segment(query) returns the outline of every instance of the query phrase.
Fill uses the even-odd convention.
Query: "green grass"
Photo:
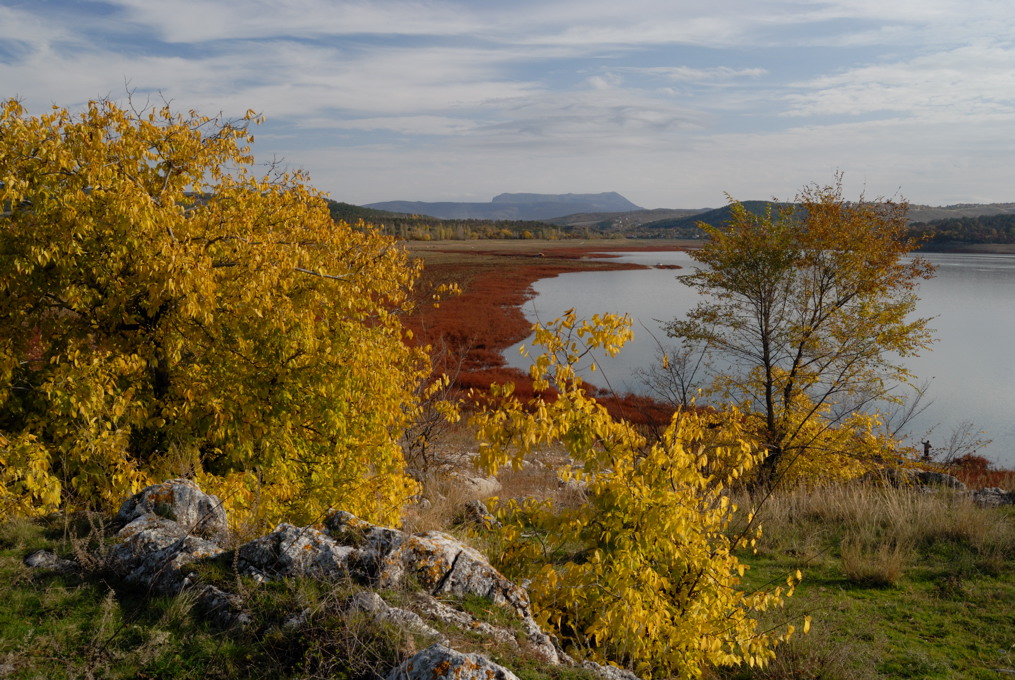
[[[129,587],[105,568],[100,555],[109,544],[103,537],[104,527],[94,518],[71,522],[55,518],[47,520],[16,520],[0,525],[0,583],[6,584],[0,602],[0,677],[21,679],[140,678],[215,680],[221,678],[336,678],[354,680],[379,678],[433,640],[347,608],[347,600],[363,587],[350,581],[336,583],[304,578],[262,583],[237,575],[231,551],[194,566],[200,580],[241,595],[244,610],[254,621],[248,628],[227,630],[205,621],[192,594],[159,598]],[[515,670],[522,680],[594,680],[593,674],[582,669],[550,667],[513,645],[497,643],[450,626],[442,626],[456,650],[480,653]],[[525,640],[516,616],[476,596],[446,599],[479,620],[512,631],[518,640]],[[65,557],[83,558],[88,567],[75,574],[24,567],[23,558],[34,549],[50,549]],[[418,595],[411,587],[381,594],[391,605],[410,608]]]
[[[731,668],[710,670],[710,677],[723,680],[939,678],[1008,678],[1015,664],[1015,509],[979,510],[960,496],[845,487],[780,495],[760,509],[764,530],[757,552],[741,555],[749,567],[743,587],[753,589],[784,582],[786,575],[800,568],[805,577],[783,609],[765,613],[765,627],[800,626],[805,615],[813,618],[810,635],[796,634],[766,669]],[[83,516],[73,519],[14,520],[0,526],[0,583],[6,584],[0,602],[0,678],[340,678],[355,680],[382,675],[430,641],[364,615],[347,613],[344,602],[361,587],[353,583],[327,584],[304,578],[262,585],[237,575],[229,554],[198,569],[204,579],[241,594],[254,623],[244,631],[227,631],[203,621],[192,596],[154,598],[125,586],[102,566],[102,522]],[[483,653],[513,670],[523,680],[590,680],[591,674],[581,669],[548,666],[508,645],[471,638],[465,631],[446,630],[457,649]],[[79,575],[29,569],[21,563],[26,554],[42,547],[67,557],[93,555]],[[506,612],[478,598],[456,598],[452,604],[493,625],[514,630],[518,624]],[[411,608],[415,596],[409,591],[381,593],[392,605]],[[293,626],[293,615],[305,611],[304,621]]]
[[[45,548],[69,557],[87,545],[97,546],[101,539],[93,531],[78,538],[77,528],[58,520],[14,521],[0,525],[0,581],[6,585],[0,603],[0,678],[202,678],[366,678],[387,672],[416,650],[409,634],[360,615],[347,615],[341,604],[352,588],[333,587],[307,579],[260,585],[229,573],[226,565],[215,563],[207,571],[244,589],[254,622],[247,630],[225,630],[203,620],[190,593],[175,597],[153,597],[128,587],[97,563],[75,575],[26,568],[21,561],[31,550]],[[285,622],[302,609],[310,610],[305,624],[288,630]]]
[[[808,614],[813,621],[810,635],[796,635],[789,644],[777,650],[777,661],[765,669],[721,669],[714,672],[720,678],[792,678],[855,679],[898,678],[999,678],[1015,673],[1015,532],[1015,513],[1010,509],[980,510],[961,497],[944,494],[927,495],[906,491],[853,488],[797,493],[795,498],[778,499],[761,511],[765,533],[756,553],[740,556],[749,566],[744,585],[752,589],[783,580],[786,574],[800,567],[805,577],[783,610],[766,615],[765,625],[798,624]]]
[[[69,557],[88,542],[88,535],[76,540],[76,527],[57,519],[35,521],[17,520],[0,525],[0,581],[6,584],[0,603],[0,676],[7,678],[83,678],[171,677],[176,678],[228,677],[244,652],[226,635],[205,625],[190,613],[194,603],[189,597],[151,598],[121,587],[112,575],[100,570],[71,574],[25,568],[22,561],[27,552],[44,547]]]

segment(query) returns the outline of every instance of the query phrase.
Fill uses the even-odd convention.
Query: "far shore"
[[[433,252],[486,252],[492,250],[507,253],[537,253],[550,250],[555,253],[580,253],[584,256],[590,256],[596,253],[621,252],[645,252],[675,250],[691,250],[701,247],[703,239],[600,239],[545,240],[535,239],[452,240],[436,241],[405,241],[410,252],[422,255]],[[981,243],[949,242],[932,244],[922,248],[919,252],[988,254],[1015,254],[1015,243]]]

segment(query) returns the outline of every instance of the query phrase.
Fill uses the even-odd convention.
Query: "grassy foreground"
[[[812,616],[811,634],[796,636],[768,669],[716,672],[720,678],[842,679],[909,678],[997,678],[1015,675],[1015,508],[979,509],[966,497],[943,490],[930,494],[915,490],[846,486],[810,491],[798,491],[770,498],[760,513],[764,533],[756,554],[743,556],[751,566],[744,583],[749,588],[781,580],[788,571],[800,568],[805,577],[783,611],[770,613],[772,623]]]
[[[252,622],[242,628],[224,629],[206,620],[189,592],[175,597],[155,596],[120,581],[106,566],[102,555],[110,543],[101,538],[106,532],[96,516],[68,522],[61,518],[11,521],[0,525],[0,582],[6,584],[0,606],[0,678],[49,679],[93,678],[212,679],[241,678],[362,679],[379,678],[437,639],[348,608],[349,599],[366,588],[353,582],[327,582],[306,578],[261,583],[238,575],[228,559],[214,559],[194,567],[199,579],[238,594]],[[512,669],[521,680],[597,680],[588,670],[547,665],[510,644],[439,622],[432,622],[453,648],[463,652],[477,652]],[[470,614],[476,621],[504,628],[524,640],[522,625],[503,610],[478,597],[439,596],[442,600]],[[48,549],[81,562],[80,570],[31,569],[22,564],[25,555],[37,549]],[[380,591],[380,596],[391,605],[411,609],[418,593],[408,589]]]
[[[810,615],[814,621],[809,635],[798,634],[767,669],[713,669],[713,679],[996,678],[1015,675],[1015,508],[979,509],[964,497],[943,491],[931,494],[863,486],[846,486],[773,496],[761,508],[764,535],[755,554],[743,556],[751,566],[743,584],[749,589],[784,580],[786,573],[801,568],[805,578],[784,609],[768,613],[771,626]],[[0,606],[0,678],[375,678],[428,642],[402,631],[345,614],[340,605],[356,587],[334,589],[309,581],[257,586],[226,571],[216,577],[231,580],[245,595],[257,625],[246,632],[225,631],[202,621],[188,596],[149,599],[145,593],[126,588],[103,566],[102,524],[96,518],[17,520],[0,525],[0,582],[6,584]],[[526,680],[564,678],[581,671],[547,668],[497,649],[484,650]],[[80,574],[28,569],[21,560],[38,547],[83,561]],[[540,479],[505,479],[505,489],[537,493],[550,476]],[[307,607],[314,615],[300,627],[287,627],[286,618]],[[385,593],[385,598],[397,600],[405,594]]]

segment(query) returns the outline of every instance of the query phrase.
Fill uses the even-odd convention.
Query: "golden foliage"
[[[712,414],[677,413],[661,441],[651,444],[628,423],[614,419],[586,393],[573,365],[592,347],[614,354],[630,335],[630,319],[607,315],[579,323],[571,311],[545,327],[536,326],[536,342],[545,349],[532,368],[533,377],[546,387],[551,379],[558,396],[552,403],[538,398],[524,405],[501,387],[502,403],[473,417],[482,441],[477,462],[490,473],[505,464],[519,465],[536,445],[561,444],[574,463],[559,471],[562,482],[584,486],[589,501],[576,507],[556,508],[537,502],[510,503],[501,508],[500,565],[510,576],[532,578],[530,593],[541,622],[554,628],[573,654],[626,666],[644,677],[698,677],[706,664],[765,664],[773,655],[773,647],[791,633],[759,630],[754,614],[782,604],[801,576],[790,576],[785,587],[750,594],[737,587],[746,568],[733,552],[752,543],[759,531],[732,538],[727,531],[733,510],[726,484],[750,472],[760,458],[738,425],[737,413],[721,420]]]
[[[58,108],[42,116],[30,116],[12,99],[0,107],[0,456],[4,461],[0,499],[6,511],[46,511],[64,503],[108,506],[143,484],[174,474],[190,474],[225,499],[239,520],[271,523],[284,516],[306,522],[332,503],[375,521],[396,521],[400,504],[415,488],[405,475],[397,435],[416,406],[413,390],[426,371],[422,350],[407,349],[398,315],[407,308],[418,268],[393,242],[363,225],[334,224],[321,194],[307,186],[304,174],[270,168],[264,177],[253,175],[249,125],[260,122],[252,112],[236,122],[173,112],[167,107],[136,111],[98,100],[77,115]]]
[[[861,422],[857,413],[872,412],[879,401],[893,400],[892,388],[911,379],[900,359],[918,353],[932,342],[927,318],[911,318],[917,299],[915,290],[918,280],[932,276],[932,267],[920,257],[905,257],[917,244],[907,237],[907,204],[883,200],[848,201],[842,196],[841,175],[833,186],[810,186],[777,213],[752,214],[741,204],[732,201],[730,222],[718,228],[702,224],[710,239],[691,256],[703,267],[679,279],[708,297],[688,313],[687,318],[669,323],[668,334],[720,355],[712,391],[726,401],[738,403],[754,422],[753,428],[767,452],[760,469],[763,481],[772,482],[790,459],[804,462],[812,450],[819,456],[810,462],[811,469],[820,470],[834,445],[860,439],[872,444],[873,421]],[[838,458],[849,467],[849,455]]]

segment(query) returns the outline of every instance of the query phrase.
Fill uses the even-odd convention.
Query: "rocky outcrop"
[[[474,499],[466,502],[462,507],[461,514],[462,519],[466,521],[486,529],[501,528],[501,522],[492,514],[484,503],[478,499]]]
[[[185,567],[195,561],[215,556],[224,552],[221,546],[201,536],[221,537],[225,532],[225,515],[218,498],[203,493],[194,483],[187,480],[173,480],[149,487],[125,501],[118,515],[118,521],[129,522],[120,529],[117,535],[123,541],[114,547],[110,556],[111,568],[128,582],[164,593],[176,593],[187,585],[188,573]]]
[[[335,579],[350,576],[354,566],[360,559],[360,549],[340,544],[329,535],[313,527],[297,527],[283,522],[269,534],[244,544],[236,552],[241,573],[252,576],[261,581],[282,577],[311,576],[327,579]]]
[[[584,668],[592,672],[604,680],[640,680],[637,675],[629,671],[614,666],[606,665],[602,665],[592,661],[585,661],[580,665]]]
[[[914,481],[918,484],[927,487],[931,487],[946,488],[958,490],[966,490],[966,485],[957,478],[951,475],[945,473],[923,470],[914,470]]]
[[[1000,488],[968,489],[966,485],[956,477],[947,473],[917,469],[892,467],[870,472],[859,480],[863,483],[883,483],[897,488],[908,487],[927,493],[944,490],[968,496],[973,502],[982,507],[997,507],[1015,504],[1015,491],[1007,491]]]
[[[221,502],[217,497],[206,494],[192,481],[184,479],[173,479],[160,484],[150,486],[126,500],[121,507],[116,519],[125,524],[146,516],[160,517],[176,523],[185,529],[188,534],[214,540],[225,537],[228,530],[226,514]]]
[[[867,473],[860,481],[867,483],[883,483],[895,487],[918,487],[929,491],[934,489],[943,488],[962,490],[966,488],[964,484],[954,476],[943,473],[914,468],[896,467],[885,467]]]
[[[185,590],[195,595],[200,607],[210,619],[223,626],[252,624],[242,596],[220,582],[203,582],[200,566],[215,557],[238,574],[263,582],[295,577],[308,577],[357,591],[342,604],[344,611],[390,623],[435,643],[390,672],[388,678],[411,678],[423,673],[428,680],[439,678],[515,678],[509,671],[476,654],[462,654],[447,647],[450,638],[440,630],[459,629],[470,639],[477,637],[525,653],[547,664],[574,664],[539,627],[533,618],[527,591],[498,572],[480,552],[445,533],[433,531],[415,534],[371,524],[347,512],[333,511],[321,525],[298,527],[284,522],[269,533],[227,552],[223,546],[227,535],[227,517],[218,498],[204,493],[193,481],[177,479],[148,487],[124,502],[118,515],[117,542],[108,553],[107,565],[125,581],[153,593],[176,594]],[[503,611],[502,618],[493,622],[481,621],[457,604],[476,597]],[[48,553],[34,553],[24,560],[28,566],[58,570],[74,569],[75,563]],[[409,592],[410,607],[390,605],[377,591]],[[287,629],[307,625],[312,611],[294,611],[283,627]],[[476,507],[477,521],[491,520],[484,507]]]
[[[478,654],[464,654],[438,644],[426,648],[387,673],[386,680],[519,680],[512,672]]]
[[[1009,505],[1015,505],[1015,491],[1009,491],[996,487],[974,490],[971,494],[972,498],[976,504],[982,507],[997,507]]]
[[[390,605],[375,592],[366,590],[358,593],[351,598],[348,604],[350,610],[368,613],[378,620],[393,622],[417,634],[428,637],[438,641],[442,644],[448,644],[448,638],[430,625],[416,612]]]

